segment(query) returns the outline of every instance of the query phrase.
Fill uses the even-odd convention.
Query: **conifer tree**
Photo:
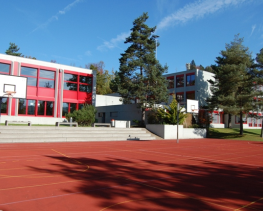
[[[167,83],[165,78],[161,75],[167,71],[168,67],[167,65],[163,66],[158,61],[155,56],[156,44],[156,38],[159,36],[152,34],[156,31],[156,27],[150,28],[145,23],[148,18],[148,14],[144,12],[141,16],[134,20],[130,35],[124,43],[131,45],[127,49],[121,56],[120,60],[119,78],[120,82],[118,87],[118,91],[122,98],[125,104],[129,104],[135,101],[137,102],[142,111],[141,121],[144,126],[145,122],[145,109],[150,108],[155,104],[168,101]]]
[[[225,46],[226,49],[221,51],[221,55],[215,59],[217,64],[213,66],[215,73],[215,81],[209,80],[212,87],[211,90],[213,96],[206,101],[211,109],[223,109],[225,113],[233,115],[238,115],[240,119],[240,135],[243,135],[243,115],[247,113],[253,109],[253,99],[257,94],[254,88],[254,83],[253,83],[255,79],[250,73],[254,66],[254,63],[248,48],[243,46],[243,38],[239,38],[239,35],[236,35],[233,41]]]
[[[22,58],[22,53],[18,53],[18,51],[21,49],[19,48],[18,47],[15,43],[11,43],[10,41],[9,46],[9,48],[7,49],[5,53],[8,55],[19,56],[20,57],[21,56]]]

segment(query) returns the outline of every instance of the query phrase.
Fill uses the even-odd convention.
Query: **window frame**
[[[186,74],[186,86],[195,86],[195,72],[193,73]],[[189,85],[188,83],[188,77],[190,77]],[[192,80],[192,76],[194,76],[194,80]]]

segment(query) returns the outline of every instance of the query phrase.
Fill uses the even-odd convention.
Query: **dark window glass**
[[[54,88],[54,80],[43,79],[39,79],[39,87],[50,88]]]
[[[28,115],[35,115],[35,100],[28,100]]]
[[[0,63],[0,71],[1,73],[5,73],[9,74],[10,66],[10,64],[8,64]]]
[[[55,75],[55,72],[51,71],[44,70],[40,70],[40,76],[41,78],[45,78],[54,79]]]
[[[19,99],[18,115],[19,114],[26,114],[26,99]]]
[[[180,103],[184,102],[184,94],[183,93],[179,93],[177,94],[176,95],[176,100]]]
[[[167,88],[169,89],[174,88],[174,77],[167,77],[168,83],[168,87]]]
[[[65,73],[64,76],[64,81],[78,82],[77,81],[77,75],[71,74],[69,74]]]
[[[187,75],[186,81],[187,79],[187,84],[185,85],[190,86],[196,85],[195,84],[195,75]]]
[[[186,95],[186,99],[190,99],[195,100],[195,92],[187,92]]]
[[[7,99],[9,98],[0,98],[1,102],[2,100],[1,107],[1,113],[7,113]]]
[[[37,78],[34,78],[28,77],[27,84],[29,86],[36,86],[37,80]]]
[[[49,116],[53,116],[53,102],[51,102],[47,101],[46,104],[46,115]]]
[[[80,84],[79,87],[79,91],[83,92],[87,92],[90,93],[91,91],[91,87],[92,89],[91,85],[86,85]]]
[[[74,110],[75,112],[77,104],[75,103],[70,103],[70,113],[73,113]]]
[[[184,76],[177,76],[176,79],[176,87],[184,87]]]
[[[21,75],[30,76],[38,77],[37,76],[37,69],[35,68],[21,67]]]
[[[81,110],[84,106],[84,104],[79,104],[79,110]]]
[[[80,76],[80,83],[84,83],[91,84],[92,82],[92,78],[87,76]]]
[[[45,101],[38,101],[38,115],[44,115],[44,113]]]
[[[64,90],[78,91],[77,90],[77,84],[75,83],[64,82]]]
[[[69,104],[67,103],[63,103],[62,117],[63,116],[65,116],[68,112]]]

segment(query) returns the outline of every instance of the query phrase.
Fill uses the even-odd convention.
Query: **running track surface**
[[[12,144],[0,144],[0,210],[7,211],[70,211],[75,210],[80,211],[84,210],[93,211],[158,211],[181,210],[185,211],[212,210],[237,210],[244,211],[263,210],[263,142],[255,142],[206,139],[194,140],[181,140],[178,145],[175,140],[100,142],[64,143]]]

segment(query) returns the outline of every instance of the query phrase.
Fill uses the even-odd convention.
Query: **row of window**
[[[47,88],[54,89],[55,87],[55,73],[56,72],[47,70],[34,68],[26,67],[21,67],[21,73],[20,75],[28,78],[28,86]],[[86,76],[77,76],[79,75],[65,73],[64,76],[64,90],[76,91],[85,92],[91,93],[92,91],[92,77]],[[10,72],[10,64],[0,63],[0,74],[9,74]]]
[[[195,74],[193,73],[194,74],[190,74],[186,75],[186,86],[194,86],[195,84]],[[176,78],[176,85],[177,89],[179,87],[184,87],[184,83],[185,79],[184,80],[184,75],[177,75]],[[167,77],[168,83],[168,89],[170,89],[174,88],[174,76],[169,76],[171,77]]]
[[[21,115],[43,116],[53,116],[54,114],[54,102],[50,101],[34,100],[19,99],[18,114]],[[62,116],[64,116],[68,113],[72,113],[74,110],[78,110],[83,108],[84,104],[82,103],[67,103],[63,102]],[[2,114],[7,113],[8,99],[9,98],[2,98],[1,111]]]
[[[184,104],[186,100],[185,101],[184,94],[183,92],[179,92],[181,93],[176,93],[175,98],[176,96],[176,99],[179,103]],[[195,92],[193,91],[189,91],[191,92],[186,92],[186,99],[196,100],[195,99]],[[172,93],[171,95],[173,95]]]

